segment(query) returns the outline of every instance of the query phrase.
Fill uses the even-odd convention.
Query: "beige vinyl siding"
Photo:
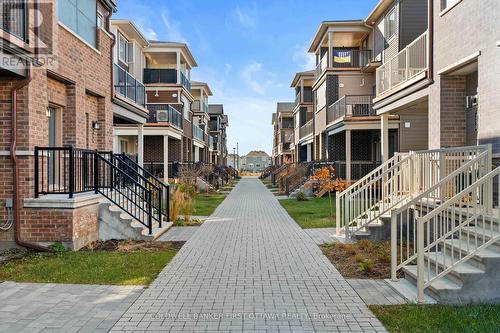
[[[411,107],[399,113],[400,117],[400,129],[399,136],[400,146],[399,152],[408,152],[412,150],[423,150],[428,149],[428,119],[427,102]],[[407,123],[411,124],[409,128],[404,125]]]
[[[371,95],[373,87],[373,75],[359,75],[343,76],[339,75],[339,96],[340,98],[346,95]]]

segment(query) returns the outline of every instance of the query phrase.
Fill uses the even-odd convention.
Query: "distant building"
[[[264,170],[272,164],[272,158],[266,152],[262,151],[252,151],[246,155],[241,157],[241,161],[240,166],[241,171],[256,172],[260,172]]]
[[[232,167],[236,169],[238,169],[238,167],[241,167],[241,161],[242,157],[238,156],[240,155],[228,154],[227,157],[227,165],[228,167]]]

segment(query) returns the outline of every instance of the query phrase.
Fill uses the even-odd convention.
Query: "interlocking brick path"
[[[160,331],[181,332],[227,331],[296,332],[311,331],[334,332],[342,331],[371,332],[386,331],[358,295],[322,253],[319,248],[305,232],[297,225],[260,181],[255,178],[243,178],[236,187],[214,213],[209,221],[205,222],[152,284],[142,294],[116,324],[111,331]]]
[[[5,282],[0,284],[0,332],[4,333],[23,332],[29,333],[40,332],[59,332],[63,333],[76,332],[108,332],[123,314],[138,297],[144,287],[126,286],[75,285],[63,284],[49,284]]]
[[[366,304],[371,305],[391,305],[406,304],[407,302],[403,296],[402,296],[389,285],[385,280],[375,279],[347,279],[348,283],[353,287]]]
[[[312,239],[317,245],[320,245],[330,243],[337,241],[333,236],[334,234],[335,236],[336,229],[334,228],[311,228],[309,229],[304,229],[304,230]]]
[[[158,241],[188,241],[197,231],[199,227],[197,226],[184,226],[180,227],[173,227],[168,230],[165,234],[158,238]]]

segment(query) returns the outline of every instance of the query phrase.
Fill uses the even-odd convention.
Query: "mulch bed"
[[[371,279],[383,279],[390,278],[390,243],[387,241],[377,242],[373,242],[366,240],[361,240],[354,244],[332,243],[321,246],[322,251],[342,275],[346,278]]]
[[[186,242],[175,242],[147,241],[125,240],[109,240],[107,241],[97,241],[87,246],[82,249],[84,251],[98,251],[121,252],[129,252],[160,251],[179,250]]]

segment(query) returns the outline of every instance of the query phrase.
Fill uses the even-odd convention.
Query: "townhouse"
[[[246,171],[254,173],[263,172],[267,168],[271,166],[272,162],[272,158],[266,152],[262,151],[250,151],[249,153],[241,157],[241,171]]]
[[[219,166],[227,165],[228,156],[227,139],[227,127],[229,126],[228,117],[224,112],[223,104],[210,104],[208,107],[209,121],[208,125],[209,131],[209,147],[211,147],[210,152],[210,163]]]
[[[39,249],[41,244],[60,241],[73,248],[79,248],[98,237],[98,221],[99,199],[94,195],[77,196],[72,194],[85,191],[90,182],[83,175],[89,175],[87,166],[79,160],[81,175],[76,182],[68,179],[69,175],[68,154],[83,156],[87,150],[111,151],[112,147],[113,113],[111,92],[112,82],[112,47],[114,39],[110,32],[110,18],[115,9],[115,2],[108,0],[91,1],[92,6],[80,6],[73,1],[60,1],[1,2],[3,17],[0,28],[0,101],[0,134],[0,226],[0,248],[16,245]],[[61,193],[57,196],[41,198],[41,193]],[[72,199],[62,195],[69,192]],[[51,149],[37,149],[37,147],[51,147]]]
[[[288,102],[278,102],[276,111],[272,116],[272,124],[274,129],[273,142],[273,149],[272,156],[273,164],[276,165],[289,164],[294,162],[294,124],[293,111],[295,104]]]
[[[190,81],[190,72],[197,64],[187,44],[147,40],[134,23],[128,20],[110,20],[117,4],[113,0],[60,1],[10,1],[1,3],[2,20],[0,24],[0,117],[4,120],[0,124],[0,186],[0,249],[17,245],[43,250],[46,245],[59,241],[69,248],[76,250],[98,239],[155,239],[169,227],[169,186],[167,180],[174,172],[173,163],[207,163],[211,158],[208,100],[212,93],[206,83]],[[220,134],[220,165],[224,164],[227,153],[225,128],[229,119],[223,113],[220,124],[224,129]]]
[[[314,107],[313,102],[313,93],[312,89],[315,79],[315,70],[296,73],[291,85],[295,92],[295,105],[293,110],[294,126],[294,161],[299,162],[310,162],[313,158],[313,139],[314,135],[313,126]]]

